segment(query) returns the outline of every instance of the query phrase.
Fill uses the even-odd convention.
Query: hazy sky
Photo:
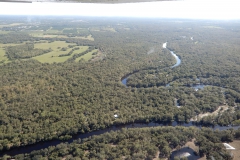
[[[97,4],[75,3],[36,3],[3,3],[5,2],[0,3],[0,14],[9,15],[60,15],[76,15],[99,16],[116,16],[139,17],[152,17],[175,18],[182,18],[205,19],[240,19],[240,0],[184,0],[182,1],[175,1],[153,2],[138,3],[118,4]]]

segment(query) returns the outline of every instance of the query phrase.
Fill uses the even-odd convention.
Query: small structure
[[[163,43],[163,48],[166,48],[167,46],[167,42],[165,43]]]
[[[174,158],[178,158],[180,159],[186,157],[190,160],[195,160],[200,158],[200,156],[195,154],[195,152],[192,148],[186,147],[182,148],[180,150],[176,150],[172,152],[170,156],[170,160],[174,160]]]
[[[118,115],[116,114],[113,115],[115,116],[113,117],[118,118]]]
[[[228,150],[235,150],[235,148],[230,145],[226,143],[223,143],[223,144],[226,148]]]
[[[195,88],[195,91],[198,91],[198,88]]]

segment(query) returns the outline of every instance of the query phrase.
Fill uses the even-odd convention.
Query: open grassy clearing
[[[87,37],[73,37],[75,38],[86,39],[87,40],[94,41],[94,37],[93,39],[92,35],[88,35]]]
[[[5,52],[4,48],[0,48],[0,65],[1,63],[5,63],[9,62],[8,58],[5,56]]]
[[[12,23],[10,24],[0,24],[0,28],[7,27],[16,26],[24,24],[22,23]]]
[[[223,28],[216,26],[203,26],[203,28],[216,29],[223,29]]]
[[[90,60],[94,55],[91,54],[98,51],[98,49],[95,49],[90,52],[82,56],[77,58],[75,61],[78,62],[81,58],[82,60],[82,58],[86,61]]]
[[[35,59],[43,63],[63,62],[67,60],[70,56],[58,57],[58,56],[62,54],[66,54],[71,51],[71,48],[67,48],[67,50],[62,52],[61,47],[68,47],[68,45],[77,45],[73,43],[67,43],[64,41],[55,41],[51,43],[41,43],[35,44],[35,48],[44,49],[48,49],[50,48],[54,51],[38,56],[32,58]]]
[[[64,41],[54,41],[56,42],[48,43],[43,43],[35,44],[35,46],[36,48],[45,49],[51,48],[54,51],[38,56],[32,58],[35,59],[43,63],[63,62],[65,61],[74,55],[74,54],[79,53],[80,53],[87,50],[88,48],[88,46],[79,46],[80,49],[79,50],[75,50],[70,56],[57,57],[60,55],[69,53],[72,49],[72,48],[67,48],[68,46],[69,45],[77,45],[73,43],[67,43]],[[65,47],[68,49],[66,51],[62,51],[60,47],[58,46]]]
[[[93,39],[92,35],[84,36],[80,36],[70,37],[66,35],[62,35],[48,34],[41,32],[34,32],[30,34],[30,35],[34,37],[49,38],[77,38],[87,40],[94,41],[94,37]]]
[[[11,32],[12,31],[4,31],[0,30],[0,34],[7,34]]]
[[[104,32],[108,31],[112,32],[116,32],[116,30],[114,28],[110,27],[99,27],[101,28],[97,27],[95,27],[90,30],[95,31]]]
[[[74,50],[72,55],[70,56],[73,56],[75,54],[81,53],[85,51],[90,47],[86,46],[79,46],[80,49],[78,50]]]
[[[72,54],[69,56],[57,57],[60,55],[69,53],[73,48],[70,48],[67,46],[72,45],[77,45],[74,43],[67,43],[64,41],[56,41],[49,43],[46,41],[38,41],[34,43],[35,48],[43,49],[47,49],[51,48],[52,50],[51,52],[41,55],[34,57],[31,58],[38,60],[39,62],[46,63],[52,63],[56,62],[57,63],[64,62],[75,54],[81,53],[85,51],[90,47],[87,46],[75,46],[80,48],[78,50],[74,50]],[[23,44],[25,43],[13,44],[15,43],[10,43],[8,44],[0,44],[0,62],[5,63],[10,62],[6,56],[5,55],[5,51],[4,47],[9,46],[14,46]],[[92,53],[97,51],[97,49],[94,50],[76,59],[76,61],[78,61],[82,58],[87,61],[93,57]],[[66,50],[62,50],[62,48],[66,48]]]
[[[35,44],[35,48],[45,49],[52,48],[54,50],[60,50],[56,48],[61,47],[68,47],[68,45],[77,45],[74,43],[67,43],[64,41],[53,41],[55,42],[48,43],[44,42],[46,43],[37,43]]]
[[[66,51],[60,51],[54,50],[54,51],[38,56],[32,58],[35,59],[41,62],[42,63],[52,63],[56,62],[57,63],[66,61],[67,59],[71,57],[71,56],[58,57],[59,55],[68,53],[71,49],[67,49]]]
[[[7,57],[6,55],[5,57],[5,51],[4,47],[9,46],[14,46],[24,44],[24,43],[15,44],[15,43],[4,44],[0,43],[0,64],[6,63],[10,62],[8,58]]]
[[[60,35],[48,34],[39,33],[37,34],[32,34],[33,37],[37,37],[46,38],[69,38],[69,37],[64,35]]]
[[[62,33],[62,30],[49,29],[44,32],[48,33]]]
[[[0,48],[3,48],[7,46],[14,46],[23,44],[25,43],[10,43],[4,44],[0,43]]]
[[[102,29],[106,31],[116,32],[116,30],[115,29],[111,27],[107,27],[107,28]]]

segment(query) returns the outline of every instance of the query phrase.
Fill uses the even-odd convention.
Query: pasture
[[[50,43],[46,41],[36,41],[34,45],[34,48],[43,49],[47,49],[51,48],[52,50],[53,51],[31,58],[37,60],[42,63],[52,63],[56,62],[57,63],[64,62],[75,54],[81,53],[85,51],[90,47],[86,46],[76,46],[77,45],[74,43],[67,43],[64,41],[55,41]],[[22,44],[25,44],[23,43],[16,44],[12,43],[8,43],[10,44],[0,44],[0,61],[1,63],[5,63],[10,62],[5,54],[5,50],[4,47],[9,46],[14,46]],[[92,53],[97,51],[96,49],[76,59],[75,61],[79,61],[82,58],[87,61],[92,58]],[[59,57],[59,55],[66,54],[67,54],[73,49],[77,47],[80,49],[74,50],[72,54],[68,56],[65,56]],[[71,45],[72,45],[76,47],[71,48],[68,46]]]
[[[75,50],[70,56],[58,57],[59,55],[66,54],[70,52],[72,48],[69,48],[68,45],[77,45],[74,43],[67,43],[64,41],[53,41],[55,42],[47,43],[43,43],[35,44],[35,48],[44,49],[48,49],[50,48],[54,51],[38,56],[32,58],[35,59],[43,63],[50,63],[57,62],[57,63],[66,61],[68,59],[74,55],[76,53],[82,52],[88,49],[88,46],[79,46],[79,50]],[[66,50],[64,51],[60,49],[62,48],[66,48]]]
[[[78,62],[81,58],[82,60],[82,58],[86,61],[90,60],[93,56],[92,53],[96,52],[99,50],[95,49],[90,52],[80,57],[79,57],[74,61]]]

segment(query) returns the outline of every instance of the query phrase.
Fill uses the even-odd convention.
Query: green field
[[[44,31],[33,31],[35,32],[31,32],[30,35],[32,35],[34,37],[49,38],[76,38],[88,40],[94,41],[94,37],[93,39],[92,35],[84,36],[86,37],[82,36],[69,37],[66,35],[62,35],[48,34],[44,33]]]
[[[7,57],[5,56],[5,52],[4,48],[0,48],[0,64],[4,62],[5,63],[9,62]]]
[[[25,43],[12,43],[4,44],[0,43],[0,48],[4,48],[6,46],[14,46],[23,44]]]
[[[10,31],[4,31],[0,30],[0,34],[6,34],[12,32]]]
[[[10,62],[7,57],[6,55],[5,57],[5,51],[4,47],[7,46],[14,46],[19,45],[24,43],[15,44],[13,43],[5,44],[1,44],[0,42],[0,64],[4,63],[2,62],[6,63]]]
[[[80,57],[78,57],[75,61],[77,62],[81,59],[83,58],[85,61],[91,60],[90,59],[94,56],[91,54],[99,50],[95,49],[94,50]]]
[[[0,24],[0,28],[6,27],[17,26],[22,24],[24,23],[12,23],[10,24]]]
[[[64,62],[75,54],[77,54],[85,51],[90,47],[86,46],[75,46],[80,48],[78,50],[74,50],[72,54],[69,56],[57,57],[60,55],[69,53],[73,48],[69,48],[68,45],[77,45],[74,43],[67,43],[64,41],[56,41],[49,43],[45,41],[38,41],[38,43],[35,42],[35,48],[43,49],[47,49],[51,48],[52,50],[51,52],[41,55],[32,58],[34,59],[40,61],[38,62],[47,63],[52,63],[57,62],[55,63]],[[11,43],[7,44],[0,44],[0,62],[3,63],[3,62],[5,63],[10,62],[6,56],[5,57],[5,52],[4,47],[9,46],[13,46],[17,45],[24,44],[24,43],[15,44]],[[87,61],[92,58],[92,53],[97,51],[96,49],[76,59],[76,61],[78,61],[82,58]],[[62,48],[66,48],[65,52],[64,50],[63,52]]]
[[[224,29],[222,27],[216,26],[203,26],[203,28],[216,29]]]
[[[59,55],[66,54],[71,51],[71,48],[67,48],[67,50],[66,51],[62,51],[60,47],[60,49],[58,49],[59,46],[64,47],[68,47],[68,45],[77,45],[73,43],[67,43],[64,41],[55,41],[51,43],[43,43],[35,44],[35,46],[36,48],[45,49],[51,48],[54,51],[38,56],[32,58],[35,59],[43,63],[63,62],[67,60],[67,59],[71,57],[76,53],[82,52],[88,49],[88,46],[80,46],[80,48],[79,50],[75,50],[70,56],[58,57]]]

